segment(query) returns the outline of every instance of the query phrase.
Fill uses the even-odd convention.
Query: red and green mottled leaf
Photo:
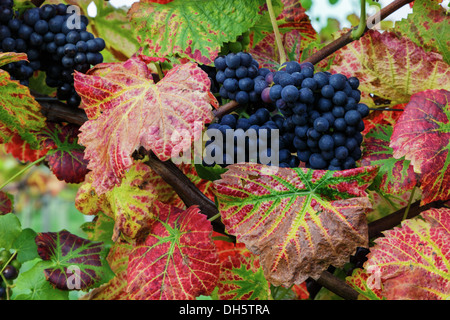
[[[39,149],[35,150],[31,148],[29,144],[22,139],[19,134],[14,134],[9,142],[5,144],[5,151],[10,154],[17,159],[22,162],[33,162],[44,156],[48,151],[48,149],[40,147]]]
[[[10,196],[6,193],[2,191],[0,191],[0,215],[5,215],[12,212],[13,207],[12,202]]]
[[[209,93],[210,81],[206,73],[193,63],[179,65],[170,70],[162,80],[155,84],[145,63],[138,58],[132,58],[126,62],[101,65],[90,74],[76,73],[74,77],[76,90],[82,98],[82,106],[90,118],[80,129],[79,142],[86,147],[85,158],[89,160],[88,168],[93,172],[93,185],[98,194],[102,194],[119,184],[125,172],[133,163],[132,153],[142,147],[152,151],[163,161],[170,159],[175,149],[187,150],[194,140],[200,139],[201,132],[194,129],[197,122],[203,125],[213,120],[212,105],[217,107],[217,100]],[[185,137],[184,132],[194,132],[192,136]],[[172,138],[178,135],[178,139]]]
[[[385,300],[381,293],[381,290],[377,289],[370,289],[367,284],[367,280],[369,276],[362,268],[357,268],[353,271],[352,275],[346,278],[346,282],[354,288],[359,294],[358,299],[363,300]]]
[[[50,169],[59,180],[69,183],[80,183],[84,181],[86,175],[89,171],[87,167],[88,161],[84,159],[84,147],[78,144],[79,126],[71,124],[62,124],[52,123],[48,122],[46,127],[39,135],[42,140],[43,148],[48,150],[45,161],[48,163]]]
[[[378,174],[371,187],[376,190],[380,190],[384,193],[389,194],[401,194],[413,189],[417,183],[417,179],[412,165],[409,160],[405,160],[404,157],[397,159],[393,157],[393,150],[389,146],[393,128],[391,125],[379,125],[364,135],[363,148],[363,154],[362,158],[359,162],[361,166],[378,165],[380,168]]]
[[[263,270],[259,262],[259,257],[252,254],[244,255],[239,253],[235,255],[230,255],[227,260],[221,263],[220,275],[218,285],[218,290],[217,295],[220,300],[266,300],[270,298],[270,283],[265,279]]]
[[[18,82],[10,79],[10,74],[3,70],[0,70],[0,143],[8,142],[14,134],[17,134],[33,148],[37,148],[38,144],[36,137],[34,133],[44,127],[45,123],[44,117],[40,112],[40,106],[31,95],[29,89]],[[0,53],[0,66],[13,62],[26,59],[26,54],[8,53]]]
[[[144,52],[146,55],[159,57],[176,56],[187,58],[202,64],[211,65],[218,54],[223,43],[235,41],[238,36],[245,32],[259,20],[259,7],[263,1],[259,0],[249,0],[245,1],[233,0],[224,1],[220,0],[196,1],[176,0],[165,5],[144,2],[134,3],[129,13],[136,32],[139,43],[145,48]]]
[[[245,243],[246,247],[255,254],[260,255],[260,263],[264,269],[267,280],[276,286],[281,285],[288,287],[295,283],[300,284],[309,277],[316,278],[331,264],[337,266],[343,265],[359,246],[367,246],[367,224],[365,214],[371,206],[365,190],[372,182],[378,171],[378,167],[367,167],[341,171],[315,171],[302,168],[291,169],[279,167],[275,174],[268,174],[270,167],[253,164],[230,165],[227,172],[222,175],[222,180],[215,181],[217,192],[217,200],[222,219],[228,233],[237,236],[237,241]]]
[[[137,245],[130,255],[128,266],[128,290],[130,299],[139,300],[191,300],[201,295],[210,295],[217,284],[220,265],[216,249],[211,237],[212,233],[212,225],[200,211],[197,207],[191,207],[185,210],[159,203],[155,207],[157,221],[152,226],[147,238],[143,244]]]
[[[409,102],[411,95],[429,89],[442,89],[450,87],[450,65],[444,62],[441,55],[433,52],[427,52],[406,37],[399,37],[395,32],[381,32],[370,30],[359,40],[353,42],[336,52],[334,62],[329,72],[336,73],[342,73],[348,76],[354,76],[360,79],[360,89],[363,94],[361,100],[369,106],[374,106],[373,100],[368,94],[370,93],[384,99],[390,100],[392,105]]]
[[[450,143],[450,125],[449,127],[450,113],[449,105],[450,97],[450,92],[445,90],[429,90],[413,95],[404,112],[395,125],[391,139],[390,146],[394,151],[393,156],[398,159],[404,157],[408,160],[410,160],[415,172],[419,173],[419,180],[423,195],[422,204],[438,200],[445,200],[449,198],[450,194],[450,157],[449,153]]]
[[[38,254],[43,260],[53,262],[44,271],[46,279],[55,287],[62,290],[71,290],[69,289],[82,290],[92,288],[111,276],[109,267],[105,259],[107,254],[101,242],[94,242],[81,238],[64,230],[59,232],[52,232],[38,233],[35,240],[38,248]]]
[[[389,300],[401,299],[424,300],[434,300],[447,299],[450,295],[450,252],[449,248],[450,240],[450,209],[442,208],[440,209],[430,209],[422,213],[416,218],[403,221],[401,226],[384,232],[384,236],[376,239],[364,267],[369,275],[367,282],[369,288],[381,290],[383,297]]]
[[[414,1],[413,12],[404,19],[395,23],[395,30],[412,40],[413,42],[429,51],[433,51],[442,54],[444,61],[450,64],[450,19],[448,19],[448,13],[445,8],[435,1],[421,0]]]
[[[117,242],[112,247],[108,255],[107,260],[109,262],[111,269],[116,275],[107,283],[98,288],[93,289],[90,293],[83,297],[84,300],[128,300],[128,294],[126,290],[127,286],[127,271],[129,256],[133,248],[130,244]]]
[[[134,239],[145,233],[148,229],[153,221],[153,216],[152,207],[154,202],[157,197],[156,186],[148,182],[154,174],[150,167],[138,161],[125,175],[120,186],[117,186],[105,194],[107,200],[111,209],[115,222],[113,240],[117,240],[120,234],[128,238]]]

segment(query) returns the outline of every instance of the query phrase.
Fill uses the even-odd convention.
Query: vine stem
[[[364,34],[367,27],[366,16],[366,0],[360,0],[361,7],[360,22],[358,28],[353,30],[352,33],[352,38],[353,40],[357,40]]]
[[[278,25],[274,12],[271,0],[266,0],[266,2],[270,18],[274,32],[275,37],[278,50],[280,58],[280,65],[283,65],[286,61],[286,55],[283,44],[281,39],[281,35],[279,31]]]
[[[322,60],[326,58],[338,50],[355,40],[352,37],[353,29],[352,29],[327,45],[303,61],[304,62],[310,62],[315,64]],[[415,0],[395,0],[385,7],[380,10],[379,12],[372,16],[366,20],[370,22],[379,20],[379,21],[383,20],[388,16],[402,7],[407,4]],[[367,24],[361,36],[368,30]]]
[[[407,206],[403,216],[402,221],[407,219],[408,214],[411,206],[412,200],[414,196],[416,188],[416,186],[415,185],[411,192],[410,198],[409,198]]]
[[[21,170],[11,177],[0,186],[0,190],[1,190],[7,185],[14,180],[19,176],[28,170],[35,165],[41,162],[45,159],[46,156],[44,156],[39,159],[29,164]]]

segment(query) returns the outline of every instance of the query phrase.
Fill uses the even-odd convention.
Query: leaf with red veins
[[[154,208],[157,220],[153,225],[144,243],[136,245],[130,256],[128,267],[128,290],[130,299],[137,300],[191,300],[201,295],[210,295],[216,286],[219,275],[220,263],[212,237],[212,225],[196,206],[190,207],[186,210],[181,209],[160,203],[156,203]]]
[[[222,262],[218,284],[218,290],[217,295],[220,300],[266,300],[271,297],[270,288],[270,283],[265,279],[263,270],[259,262],[259,257],[251,253],[247,255],[235,254],[237,255],[230,255],[227,260]]]
[[[380,169],[371,187],[374,190],[380,190],[386,194],[402,194],[413,189],[417,183],[417,177],[412,165],[404,157],[397,159],[393,157],[393,150],[389,146],[393,129],[392,125],[378,125],[371,130],[364,136],[363,147],[363,154],[362,158],[359,162],[360,166],[378,165]]]
[[[333,64],[330,70],[331,73],[341,73],[349,77],[354,76],[360,80],[360,89],[362,93],[361,101],[372,107],[374,103],[372,98],[368,94],[370,93],[384,99],[390,100],[392,105],[409,102],[411,95],[429,89],[445,89],[450,87],[450,66],[444,62],[440,54],[426,51],[406,37],[401,37],[396,33],[386,31],[382,33],[374,30],[368,30],[362,38],[349,44],[335,53]]]
[[[39,233],[35,239],[38,249],[39,256],[44,260],[49,262],[44,271],[45,277],[54,287],[63,290],[68,290],[72,289],[79,290],[85,290],[94,287],[112,275],[106,260],[107,251],[101,242],[94,242],[77,236],[65,230],[58,232],[51,232]]]
[[[374,110],[368,116],[363,119],[364,123],[364,130],[360,133],[364,136],[371,130],[379,125],[387,125],[394,126],[394,125],[403,112],[404,111],[390,111],[388,112],[381,110],[378,111]],[[403,110],[406,104],[400,104],[392,107],[395,109]]]
[[[0,215],[4,215],[12,212],[13,207],[12,202],[10,196],[6,193],[2,191],[0,191]]]
[[[358,299],[373,300],[384,300],[381,290],[375,288],[371,289],[368,287],[367,280],[369,278],[369,274],[366,273],[364,269],[357,268],[353,271],[352,276],[346,277],[346,282],[356,290],[359,294]]]
[[[46,128],[42,130],[39,136],[42,140],[42,144],[43,148],[48,150],[45,159],[50,169],[59,180],[69,183],[80,183],[84,181],[86,175],[89,171],[87,167],[88,161],[84,159],[84,147],[78,144],[79,127],[72,124],[66,124],[48,123]]]
[[[83,107],[88,110],[91,118],[80,128],[80,143],[86,147],[85,158],[89,160],[88,168],[93,171],[93,185],[98,194],[102,194],[119,184],[126,171],[133,165],[132,153],[141,147],[153,151],[160,160],[165,161],[170,159],[174,150],[186,150],[191,147],[193,141],[201,138],[201,130],[195,130],[197,122],[203,126],[214,119],[211,105],[218,106],[217,100],[209,94],[210,82],[207,74],[195,64],[189,63],[177,66],[170,70],[162,80],[155,85],[145,63],[141,59],[134,57],[124,63],[118,63],[102,66],[91,74],[75,73],[75,87],[82,99]],[[186,136],[190,131],[195,134]]]
[[[365,190],[372,182],[378,171],[377,167],[367,167],[341,171],[336,171],[280,168],[274,173],[270,173],[270,167],[254,164],[237,164],[228,167],[221,180],[216,181],[218,207],[227,233],[237,236],[237,241],[244,243],[251,252],[260,255],[260,262],[264,269],[267,280],[276,286],[281,285],[288,287],[294,284],[300,284],[309,277],[316,279],[330,265],[341,266],[347,262],[358,246],[367,246],[367,223],[365,213],[372,207]]]
[[[22,162],[33,162],[39,159],[44,156],[48,152],[48,148],[40,148],[36,150],[31,148],[29,143],[25,142],[18,134],[13,134],[11,140],[7,143],[5,143],[5,151],[10,154],[18,160]]]
[[[248,0],[244,1],[236,0],[209,0],[207,1],[176,1],[162,5],[155,3],[138,2],[133,4],[128,13],[136,34],[136,38],[143,48],[145,53],[149,56],[187,58],[200,64],[211,65],[220,52],[221,47],[224,43],[233,41],[254,25],[260,18],[259,7],[264,1],[258,0]]]
[[[449,123],[450,115],[449,103],[450,99],[450,92],[445,90],[429,90],[413,95],[404,112],[395,125],[391,139],[390,146],[394,151],[393,156],[398,159],[404,157],[408,160],[410,160],[415,172],[419,174],[420,187],[423,193],[422,205],[428,203],[439,200],[447,200],[450,196],[450,158],[449,154],[450,144],[450,127]]]
[[[404,299],[419,300],[436,300],[447,299],[450,295],[450,252],[449,248],[450,240],[450,209],[445,208],[437,209],[433,208],[421,213],[419,217],[403,221],[401,226],[384,232],[384,236],[376,239],[364,267],[369,275],[367,282],[369,288],[381,290],[383,296],[389,300]]]

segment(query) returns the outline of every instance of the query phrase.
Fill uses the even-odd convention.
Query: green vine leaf
[[[62,290],[86,290],[92,288],[110,280],[113,275],[106,260],[107,251],[101,242],[94,242],[77,236],[65,230],[58,232],[52,232],[38,233],[35,240],[38,249],[38,253],[42,260],[51,262],[46,267],[44,271],[45,278],[55,287]]]
[[[358,246],[367,246],[367,225],[365,212],[372,207],[365,191],[372,182],[379,169],[373,166],[341,171],[322,171],[318,170],[278,168],[276,173],[268,174],[269,167],[253,164],[228,165],[228,170],[216,183],[218,206],[227,232],[237,237],[237,241],[244,243],[251,252],[260,256],[260,262],[265,272],[265,276],[269,282],[276,286],[282,285],[286,287],[301,283],[309,277],[316,279],[329,265],[342,266],[354,252]]]
[[[0,143],[8,142],[14,134],[17,134],[33,148],[38,149],[38,142],[34,133],[38,131],[45,126],[45,118],[40,112],[40,106],[31,95],[29,89],[18,82],[11,80],[9,73],[0,69],[0,90],[2,93],[0,96]],[[0,53],[0,67],[6,64],[17,61],[26,60],[26,54],[22,53]]]
[[[257,22],[260,18],[259,7],[265,2],[261,0],[249,0],[245,1],[233,0],[224,1],[220,0],[195,1],[177,0],[163,5],[145,2],[134,3],[129,13],[139,42],[144,49],[144,54],[157,57],[176,56],[187,58],[202,64],[211,65],[218,54],[223,43],[233,41]]]

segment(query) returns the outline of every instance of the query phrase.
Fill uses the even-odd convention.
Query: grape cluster
[[[259,68],[259,63],[254,59],[250,53],[242,52],[230,53],[224,56],[218,56],[213,63],[217,71],[216,74],[216,80],[221,85],[219,91],[221,97],[225,99],[236,100],[241,106],[249,103],[261,103],[260,93],[255,88],[255,81],[263,79],[266,73],[271,72],[266,68]]]
[[[85,29],[89,22],[86,16],[80,15],[77,20],[72,12],[68,11],[68,6],[64,4],[53,5],[47,4],[39,8],[29,8],[20,16],[13,9],[13,0],[0,0],[0,32],[1,52],[22,52],[27,54],[29,62],[23,61],[12,63],[2,67],[9,72],[13,80],[19,80],[23,85],[28,85],[28,81],[35,71],[44,71],[46,75],[46,83],[49,87],[57,88],[57,98],[66,102],[70,106],[77,107],[81,100],[73,87],[73,74],[74,70],[85,73],[91,66],[103,62],[103,57],[100,52],[106,47],[103,39],[96,37]]]
[[[340,170],[354,168],[357,160],[361,159],[361,145],[363,138],[361,133],[364,129],[363,118],[369,114],[369,108],[360,102],[359,80],[355,77],[348,78],[341,74],[332,74],[328,72],[315,72],[314,67],[311,63],[299,63],[291,60],[285,64],[281,70],[268,73],[265,78],[266,86],[261,92],[262,101],[273,103],[285,117],[284,130],[295,134],[293,145],[297,152],[298,158],[309,168],[317,169]]]
[[[0,269],[1,273],[0,278],[0,299],[5,298],[8,287],[10,284],[9,282],[17,278],[19,270],[22,264],[16,259],[16,254],[13,258],[11,253],[7,250],[3,249],[0,253]]]
[[[267,108],[261,108],[247,118],[238,116],[237,114],[228,114],[222,117],[219,122],[209,125],[208,129],[215,129],[219,131],[223,141],[216,141],[212,138],[206,142],[206,148],[210,147],[212,149],[211,154],[214,158],[216,152],[222,155],[221,163],[216,163],[222,166],[240,162],[249,162],[260,163],[282,167],[298,167],[300,162],[297,156],[292,154],[292,141],[295,134],[284,132],[283,125],[285,118],[278,114],[272,115]],[[278,130],[278,139],[273,138],[274,130]],[[214,165],[214,162],[208,162],[204,160],[204,164],[209,165]],[[273,154],[276,150],[279,154]],[[232,151],[227,148],[233,148]],[[230,136],[227,132],[231,132]]]

